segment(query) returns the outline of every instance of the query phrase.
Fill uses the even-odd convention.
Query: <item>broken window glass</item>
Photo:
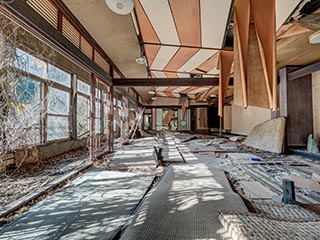
[[[57,68],[56,67],[49,64],[48,71],[48,79],[52,81],[56,82],[68,87],[71,87],[71,75]]]

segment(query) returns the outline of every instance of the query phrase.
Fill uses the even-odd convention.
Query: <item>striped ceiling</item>
[[[208,76],[213,76],[217,74],[217,63],[215,55],[223,46],[226,29],[232,4],[232,0],[135,0],[135,7],[137,20],[139,25],[144,46],[145,52],[150,70],[151,76],[155,78],[173,78],[190,77],[190,73],[199,74],[208,74]]]
[[[134,0],[136,18],[141,36],[150,73],[152,78],[189,78],[191,74],[200,74],[204,77],[215,77],[219,75],[218,66],[218,61],[219,51],[223,48],[225,36],[230,14],[232,10],[233,0]],[[157,97],[172,97],[179,98],[181,94],[186,94],[191,98],[200,99],[200,101],[211,95],[215,95],[217,91],[218,87],[211,87],[161,87],[155,88]],[[276,31],[281,26],[292,13],[301,0],[276,0]]]
[[[155,88],[157,98],[158,97],[163,97],[176,98],[180,98],[181,94],[186,95],[191,99],[195,99],[196,98],[198,94],[208,91],[213,88],[218,89],[218,87],[217,86],[213,87],[209,86],[197,87],[193,86],[188,87],[188,86],[183,87],[179,86],[172,86],[170,87],[159,87]]]

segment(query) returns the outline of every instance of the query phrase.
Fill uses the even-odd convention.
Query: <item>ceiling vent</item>
[[[132,12],[132,11],[134,7],[134,0],[105,0],[106,3],[109,8],[114,12],[121,15],[126,15]]]

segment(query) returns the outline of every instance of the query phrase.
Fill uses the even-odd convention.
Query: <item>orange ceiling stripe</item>
[[[145,44],[144,46],[145,52],[148,62],[148,63],[150,67],[153,63],[160,48],[160,45],[149,45]]]
[[[221,51],[219,55],[219,71],[220,69],[219,77],[219,90],[218,109],[218,115],[223,118],[223,112],[224,102],[227,95],[228,88],[232,64],[234,60],[234,56],[233,52],[229,51]]]
[[[187,94],[199,88],[200,87],[198,87],[193,86],[181,92],[183,94]]]
[[[206,61],[196,68],[199,69],[201,71],[205,72],[209,72],[211,70],[215,68],[217,68],[218,64],[219,54],[219,52],[217,53]]]
[[[200,7],[200,0],[169,0],[173,17],[175,22],[180,41],[182,45],[195,46],[201,47],[201,38]]]
[[[145,42],[156,43],[160,44],[160,41],[148,18],[139,0],[135,0],[135,7],[137,18],[139,25],[143,41]]]
[[[199,50],[198,48],[193,48],[181,47],[178,51],[173,57],[164,69],[166,71],[177,71],[187,62],[191,59],[191,57],[195,55]]]
[[[172,92],[178,88],[180,87],[171,86],[169,87],[164,91],[167,92]]]

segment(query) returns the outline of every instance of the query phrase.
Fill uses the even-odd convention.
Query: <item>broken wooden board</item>
[[[259,182],[242,181],[238,181],[239,185],[245,194],[249,199],[272,199],[272,197],[276,195],[276,194],[266,187]]]
[[[284,149],[285,132],[286,122],[286,118],[278,118],[266,121],[256,126],[252,131],[244,142],[245,145],[256,148],[266,151],[277,153],[282,153]]]
[[[283,176],[283,179],[289,179],[293,181],[294,181],[294,183],[295,187],[302,188],[307,190],[316,192],[320,192],[320,186],[319,182],[312,179],[309,179],[296,176],[290,176],[286,175],[288,176]]]

